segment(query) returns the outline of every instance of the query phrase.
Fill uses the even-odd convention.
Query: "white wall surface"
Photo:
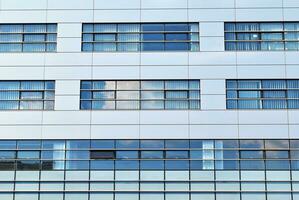
[[[299,3],[295,0],[149,0],[75,0],[71,1],[65,0],[0,0],[0,23],[58,23],[57,53],[0,53],[0,80],[56,80],[55,111],[0,111],[0,128],[1,138],[9,139],[16,138],[45,138],[49,139],[62,138],[106,138],[233,138],[299,138],[299,110],[254,110],[244,111],[226,110],[225,93],[225,79],[280,78],[299,78],[299,52],[232,52],[224,51],[224,22],[231,21],[299,21]],[[201,111],[79,111],[80,89],[80,81],[85,79],[201,79]],[[200,22],[200,52],[171,52],[113,53],[81,53],[81,30],[84,22]]]

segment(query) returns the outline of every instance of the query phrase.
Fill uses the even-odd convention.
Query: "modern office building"
[[[0,200],[299,200],[299,0],[45,0],[0,0]]]

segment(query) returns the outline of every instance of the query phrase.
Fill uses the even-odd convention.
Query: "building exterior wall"
[[[0,0],[0,23],[58,23],[57,52],[53,53],[0,53],[0,80],[55,80],[55,111],[0,111],[0,140],[49,139],[299,139],[299,111],[294,109],[266,110],[226,110],[226,79],[299,79],[299,51],[251,51],[247,52],[225,51],[224,42],[224,22],[246,22],[299,21],[299,1],[293,0],[134,0],[26,0]],[[201,79],[201,110],[134,110],[92,111],[80,110],[80,80],[94,80]],[[200,24],[200,52],[81,52],[82,23],[130,23],[158,22],[195,22]],[[235,171],[201,171],[190,175],[189,171],[171,172],[165,175],[158,175],[154,181],[165,180],[181,182],[197,181],[203,192],[189,193],[190,189],[182,192],[178,189],[172,189],[178,193],[167,193],[164,200],[178,199],[182,200],[189,199],[195,200],[208,199],[246,199],[233,184],[242,180],[257,182],[271,181],[282,183],[294,181],[292,188],[288,185],[284,193],[279,193],[283,189],[268,194],[268,200],[275,200],[283,197],[294,200],[299,199],[299,193],[294,192],[298,183],[297,171]],[[87,200],[89,189],[81,189],[92,180],[100,181],[113,180],[112,176],[121,176],[126,173],[122,181],[138,181],[142,179],[136,176],[147,176],[138,171],[108,172],[83,171],[52,172],[42,171],[11,171],[0,172],[0,181],[4,192],[0,192],[1,200],[11,200],[12,189],[5,189],[6,182],[19,180],[27,183],[45,181],[64,182],[62,180],[79,181],[82,185],[67,194],[64,200],[74,199]],[[214,193],[217,189],[218,180],[232,183],[227,188],[221,189],[219,193]],[[27,189],[28,199],[36,194],[39,189]],[[15,200],[26,200],[26,197],[16,197],[23,192],[16,192]],[[41,200],[55,198],[55,192]],[[255,177],[251,180],[251,174],[261,173],[261,177]],[[127,200],[122,196],[114,200]],[[257,199],[252,191],[251,199]],[[211,181],[213,186],[204,183]],[[105,178],[109,173],[115,174]],[[131,173],[132,180],[128,180]],[[96,199],[96,195],[89,200]]]

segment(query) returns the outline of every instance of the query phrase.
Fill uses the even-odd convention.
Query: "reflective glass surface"
[[[92,52],[93,51],[102,51],[106,52],[117,51],[126,51],[124,52],[133,51],[133,52],[140,51],[199,51],[199,23],[144,23],[142,24],[83,24],[82,43],[82,51]]]
[[[293,79],[287,80],[226,80],[227,102],[227,108],[230,109],[293,109],[299,109],[299,95],[299,80]]]
[[[186,109],[184,110],[193,109],[200,109],[200,80],[169,80],[165,81],[159,80],[147,80],[145,81],[81,81],[81,110],[115,110],[161,110],[165,109],[167,110]]]
[[[298,22],[261,22],[257,23],[243,22],[239,22],[235,23],[225,23],[225,49],[232,51],[284,51],[282,50],[299,51],[299,38],[298,36],[299,30],[296,28],[299,24]]]
[[[0,52],[55,52],[57,44],[57,24],[0,24]]]
[[[55,81],[0,81],[0,110],[54,110],[55,86]]]

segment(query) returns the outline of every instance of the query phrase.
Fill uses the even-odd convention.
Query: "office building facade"
[[[299,200],[299,8],[299,2],[294,0],[78,0],[0,0],[0,200],[7,200],[235,200]]]

